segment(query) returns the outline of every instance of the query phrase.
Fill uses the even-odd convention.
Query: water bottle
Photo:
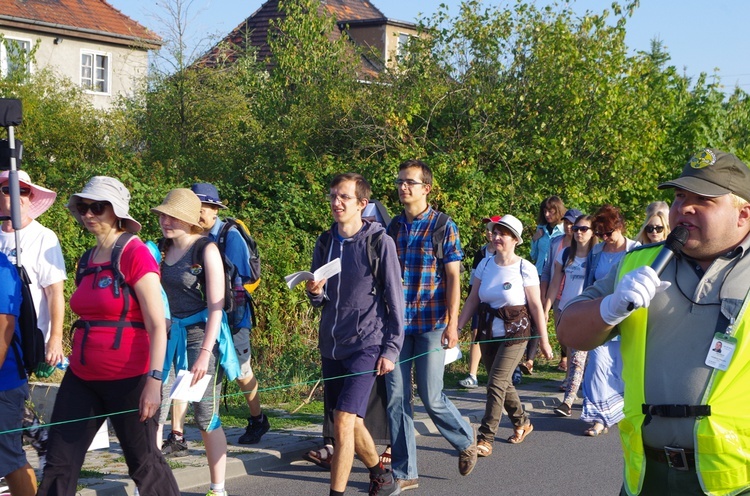
[[[69,364],[69,360],[68,357],[63,357],[62,359],[56,366],[57,369],[64,371],[68,368]]]
[[[235,303],[234,314],[230,320],[233,325],[238,325],[244,318],[247,299],[246,293],[240,277],[236,277],[234,281],[233,290]]]

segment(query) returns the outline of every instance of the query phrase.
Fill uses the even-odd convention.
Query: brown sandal
[[[529,434],[533,431],[533,425],[530,423],[522,427],[516,428],[515,427],[513,435],[508,438],[508,443],[515,444],[519,444],[523,442],[525,438]]]
[[[490,443],[485,440],[480,440],[477,444],[477,457],[487,457],[491,455],[493,451],[493,447],[491,443]]]
[[[304,459],[311,462],[325,470],[331,471],[331,463],[334,448],[330,445],[326,445],[317,450],[313,450],[309,451],[303,455]]]
[[[390,465],[391,463],[391,447],[389,444],[381,455],[380,454],[379,460],[384,466],[386,465]]]

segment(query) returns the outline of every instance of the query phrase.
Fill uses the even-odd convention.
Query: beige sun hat
[[[76,209],[76,205],[79,199],[87,199],[95,201],[102,201],[109,202],[112,206],[115,216],[122,221],[122,228],[126,231],[133,233],[138,233],[141,229],[141,224],[134,219],[129,214],[129,202],[131,198],[129,191],[120,181],[114,178],[106,176],[93,176],[84,187],[82,192],[71,195],[68,202],[67,207],[71,213],[82,226],[83,224],[81,216]]]
[[[178,188],[170,191],[165,198],[161,205],[150,210],[153,212],[167,215],[179,220],[195,226],[200,227],[200,219],[201,201],[195,193],[189,189],[185,188]]]

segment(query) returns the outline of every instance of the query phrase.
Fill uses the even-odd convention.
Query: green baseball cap
[[[746,200],[750,200],[750,170],[747,165],[738,159],[735,155],[714,149],[706,148],[692,157],[685,166],[680,176],[673,180],[660,184],[657,189],[680,188],[699,195],[709,197],[717,197],[733,193]]]

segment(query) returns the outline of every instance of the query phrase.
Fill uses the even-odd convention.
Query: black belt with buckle
[[[671,447],[665,447],[660,449],[644,446],[644,451],[646,458],[657,462],[666,464],[671,468],[682,471],[695,470],[695,454],[694,450]]]
[[[710,405],[686,405],[668,404],[658,405],[642,404],[642,412],[645,416],[643,425],[646,426],[651,422],[653,416],[657,416],[671,418],[687,418],[692,417],[699,418],[711,415],[711,409]]]

